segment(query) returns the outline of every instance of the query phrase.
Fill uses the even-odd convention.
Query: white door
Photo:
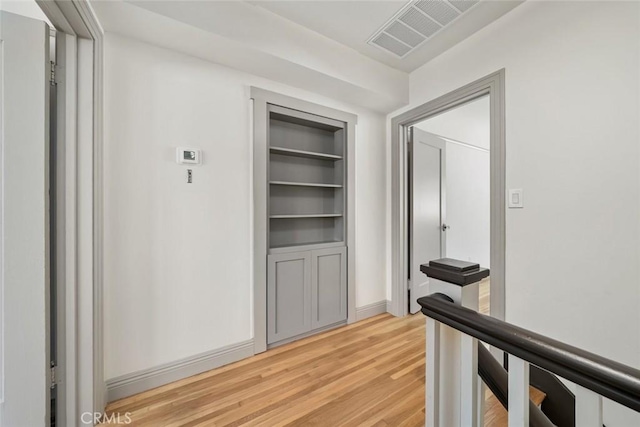
[[[410,181],[409,185],[410,197],[410,223],[409,228],[410,240],[410,284],[409,309],[411,313],[417,313],[420,309],[417,299],[428,295],[428,277],[420,271],[420,265],[445,256],[446,241],[445,236],[444,216],[445,212],[445,194],[444,187],[446,143],[443,139],[415,128],[410,128]]]
[[[49,424],[49,354],[48,299],[49,295],[48,236],[49,217],[48,210],[49,64],[49,27],[43,22],[0,11],[0,179],[1,223],[0,284],[0,332],[3,345],[0,349],[0,426],[43,426]]]

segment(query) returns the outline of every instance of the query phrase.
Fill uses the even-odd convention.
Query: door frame
[[[396,316],[405,316],[408,312],[407,272],[408,266],[407,252],[408,242],[407,227],[408,223],[407,206],[407,149],[408,129],[419,122],[486,95],[490,96],[490,228],[491,292],[490,296],[491,316],[503,320],[505,316],[505,277],[506,191],[505,178],[506,174],[505,85],[505,68],[391,118],[391,156],[391,242],[392,246],[391,267],[391,291],[390,312]]]
[[[103,42],[104,32],[87,0],[35,0],[56,29],[56,46],[60,53],[56,59],[57,105],[57,155],[55,161],[60,185],[54,190],[58,204],[56,228],[58,239],[56,264],[58,288],[57,300],[58,314],[58,364],[56,371],[58,390],[56,421],[61,425],[83,425],[93,421],[93,413],[103,413],[106,403],[106,390],[103,371],[102,266],[102,153],[103,127]]]
[[[411,143],[407,145],[408,160],[407,165],[407,181],[408,185],[407,192],[407,213],[408,217],[407,232],[407,247],[409,251],[408,258],[409,263],[408,272],[409,273],[406,279],[406,287],[410,292],[415,279],[411,274],[413,266],[414,256],[414,249],[413,218],[413,206],[415,199],[412,193],[415,186],[413,178],[414,161],[416,142],[416,130],[420,133],[426,134],[442,141],[437,147],[431,143],[424,143],[441,151],[440,162],[440,171],[439,175],[440,181],[440,228],[439,232],[440,236],[440,251],[441,257],[446,257],[446,232],[442,229],[442,225],[446,223],[446,140],[438,135],[433,134],[422,130],[411,125],[408,129],[408,141]]]

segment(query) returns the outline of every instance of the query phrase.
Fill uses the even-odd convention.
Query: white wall
[[[384,118],[375,113],[175,52],[107,33],[105,47],[105,60],[104,237],[105,378],[109,379],[250,339],[252,326],[251,265],[251,166],[249,85],[256,86],[358,114],[356,153],[357,194],[356,199],[357,220],[356,303],[358,307],[385,299],[385,158]],[[186,184],[186,168],[175,163],[176,146],[191,146],[203,149],[204,164],[193,168],[193,184]]]
[[[502,68],[506,68],[506,106],[507,188],[524,188],[525,209],[507,210],[506,250],[506,316],[509,321],[635,367],[640,367],[640,285],[639,279],[640,241],[640,130],[638,124],[640,113],[640,4],[636,2],[528,2],[411,74],[411,105],[416,106]],[[606,404],[605,423],[610,427],[640,425],[638,416]]]
[[[446,234],[446,257],[476,262],[485,267],[490,267],[490,157],[488,152],[490,137],[490,112],[489,97],[484,97],[424,121],[414,126],[420,129],[451,140],[446,140],[445,189],[446,198],[445,209],[446,216],[445,223],[450,226]]]

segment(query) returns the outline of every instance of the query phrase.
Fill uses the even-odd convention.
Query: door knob
[[[441,224],[443,225],[441,227],[443,232],[450,228],[451,227],[445,224]]]

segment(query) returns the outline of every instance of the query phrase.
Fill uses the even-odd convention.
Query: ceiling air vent
[[[409,27],[398,22],[395,22],[386,29],[386,32],[394,37],[399,40],[407,44],[412,47],[419,45],[425,38]]]
[[[416,30],[426,37],[429,37],[436,33],[442,27],[433,20],[428,17],[415,8],[411,8],[399,17],[399,21]]]
[[[441,30],[448,26],[478,3],[481,0],[412,0],[399,11],[368,39],[368,44],[373,45],[399,58],[405,57]]]
[[[444,26],[450,23],[458,17],[462,13],[445,1],[429,0],[420,0],[414,4],[418,8],[431,18],[438,22],[440,24]]]
[[[408,53],[411,49],[411,47],[404,44],[395,38],[390,36],[383,32],[378,35],[372,42],[377,45],[398,56],[401,57]]]

